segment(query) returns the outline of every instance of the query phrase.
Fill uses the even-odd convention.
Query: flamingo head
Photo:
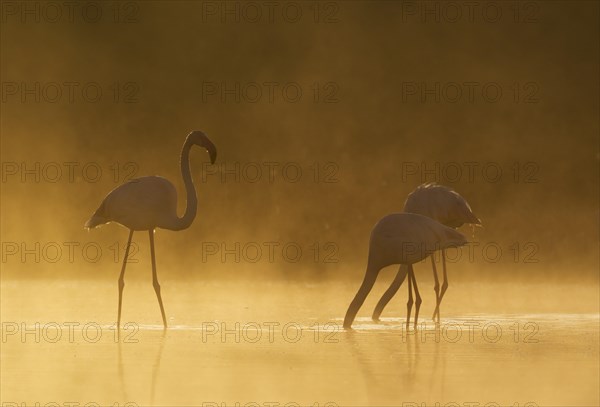
[[[197,145],[205,148],[209,154],[211,164],[213,164],[216,160],[217,151],[215,146],[209,138],[201,131],[196,130],[189,133],[187,137],[187,142],[193,145]]]

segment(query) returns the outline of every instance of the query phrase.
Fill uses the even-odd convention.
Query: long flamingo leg
[[[344,320],[343,327],[346,329],[350,329],[353,322],[359,309],[363,305],[364,301],[371,290],[376,280],[379,270],[368,266],[364,279],[358,291],[350,305],[346,313]]]
[[[441,252],[442,256],[443,278],[444,279],[439,296],[438,302],[434,314],[437,313],[437,318],[438,324],[440,321],[440,312],[439,308],[441,304],[444,295],[449,285],[448,283],[446,267],[445,255],[445,251],[443,249]]]
[[[166,318],[160,291],[160,285],[158,281],[156,269],[155,255],[154,242],[154,230],[149,230],[151,253],[152,270],[153,282],[154,289],[156,293],[159,304],[163,322],[164,327],[166,330],[167,326]]]
[[[132,237],[134,231],[131,228],[129,235],[126,247],[121,271],[118,282],[119,295],[118,300],[118,310],[117,329],[119,332],[120,328],[121,315],[122,305],[122,297],[124,286],[124,278],[125,270],[128,258]]]
[[[412,265],[409,265],[409,277],[412,281],[412,283],[415,293],[416,298],[415,305],[416,306],[415,311],[414,328],[417,329],[417,325],[420,306],[422,302],[422,300],[420,294],[418,290],[417,284]]]
[[[408,291],[407,312],[407,316],[406,327],[407,331],[409,329],[410,319],[411,312],[413,303],[412,286],[412,280],[411,276],[412,272],[412,268],[413,267],[409,266],[408,273]]]
[[[439,309],[439,292],[440,288],[439,281],[435,261],[433,253],[431,256],[431,260],[433,272],[434,282],[434,289],[436,296],[436,307],[433,313],[433,314],[432,318],[435,323],[435,318],[438,313]]]
[[[390,286],[385,292],[377,304],[373,313],[372,318],[374,321],[378,321],[381,314],[383,310],[389,302],[397,292],[402,284],[407,274],[408,270],[407,265],[401,265],[393,281]]]

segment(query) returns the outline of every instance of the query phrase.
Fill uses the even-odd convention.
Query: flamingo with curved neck
[[[182,149],[180,159],[181,172],[186,191],[186,208],[182,217],[177,216],[177,193],[173,184],[165,178],[157,176],[150,176],[133,179],[114,189],[104,198],[99,207],[85,224],[85,228],[90,229],[111,222],[116,222],[126,227],[130,230],[124,258],[118,283],[119,289],[118,312],[117,327],[120,328],[124,274],[132,238],[134,231],[148,231],[150,240],[153,278],[153,284],[159,304],[164,327],[167,327],[166,317],[162,301],[156,270],[154,243],[154,229],[159,228],[177,231],[188,228],[192,224],[197,212],[197,196],[190,170],[189,155],[192,147],[196,145],[205,148],[209,154],[211,165],[215,162],[217,152],[215,146],[202,131],[193,131],[187,136]]]

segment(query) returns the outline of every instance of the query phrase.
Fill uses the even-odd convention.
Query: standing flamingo
[[[459,194],[450,188],[434,183],[427,183],[421,185],[409,194],[404,206],[404,212],[419,214],[431,218],[448,227],[457,228],[465,224],[481,225],[481,221],[475,216],[466,200]],[[445,250],[441,250],[444,281],[440,290],[439,281],[434,259],[431,255],[434,279],[434,290],[436,294],[436,307],[432,317],[434,321],[437,314],[437,323],[441,322],[439,308],[443,297],[448,287],[445,257]],[[406,271],[401,268],[395,278],[378,303],[373,313],[372,319],[377,321],[386,305],[396,293],[406,277]]]
[[[197,197],[190,171],[189,156],[192,146],[197,145],[205,148],[210,156],[211,165],[215,162],[217,152],[215,146],[202,131],[192,131],[186,138],[181,152],[180,161],[181,171],[185,186],[187,198],[187,203],[184,215],[180,218],[177,214],[177,193],[173,184],[165,178],[157,176],[150,176],[133,179],[111,191],[104,199],[97,210],[85,224],[85,228],[89,229],[113,221],[125,226],[130,230],[124,258],[118,284],[119,291],[117,328],[119,329],[121,317],[122,296],[124,285],[124,275],[132,237],[134,231],[149,231],[153,284],[159,304],[165,330],[167,325],[156,269],[154,243],[154,228],[161,228],[177,231],[188,228],[194,220],[197,210]]]
[[[371,233],[366,273],[362,284],[350,305],[345,316],[343,326],[348,330],[351,326],[357,313],[373,286],[380,270],[385,267],[394,264],[401,264],[400,268],[404,275],[409,274],[409,283],[408,287],[409,297],[407,305],[407,320],[406,324],[408,329],[413,302],[411,285],[413,285],[416,297],[416,305],[414,325],[416,329],[421,300],[411,265],[422,260],[437,250],[465,245],[467,240],[461,233],[452,228],[445,226],[430,218],[421,215],[409,213],[397,213],[385,216],[374,227]]]

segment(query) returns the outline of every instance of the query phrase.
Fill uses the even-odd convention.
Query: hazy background
[[[599,2],[522,2],[227,2],[159,1],[78,3],[73,11],[67,2],[0,2],[1,139],[0,400],[9,403],[127,405],[189,406],[278,405],[454,405],[599,406],[599,143]],[[429,325],[405,332],[406,292],[404,285],[376,324],[369,316],[396,268],[385,269],[349,332],[340,328],[343,316],[364,275],[371,227],[385,214],[401,211],[407,194],[424,181],[436,181],[460,191],[483,222],[485,228],[461,228],[473,243],[459,252],[448,250],[449,287],[441,308],[442,340],[436,340],[431,317],[435,304],[430,263],[415,265],[423,302],[419,321]],[[197,219],[187,231],[156,231],[157,266],[169,328],[164,332],[152,285],[148,233],[138,231],[126,273],[122,323],[134,329],[134,341],[115,339],[117,283],[128,230],[113,224],[88,232],[82,227],[109,191],[131,177],[158,174],[169,178],[178,189],[180,215],[186,202],[178,161],[183,141],[190,130],[204,130],[218,148],[217,164],[209,166],[206,152],[195,147],[190,160],[199,200]],[[286,337],[288,323],[304,335],[297,341]],[[88,325],[102,332],[97,341],[86,336]],[[266,320],[277,324],[272,342]],[[474,340],[465,330],[466,324],[476,325]],[[279,83],[269,100],[269,83]]]
[[[596,2],[541,2],[518,6],[502,2],[491,4],[502,12],[497,22],[486,22],[481,2],[470,19],[462,2],[458,22],[450,22],[455,12],[442,3],[429,3],[435,14],[423,14],[422,5],[403,2],[293,3],[303,14],[297,23],[287,22],[281,12],[289,3],[278,4],[270,21],[267,7],[259,4],[260,22],[251,22],[255,13],[243,3],[231,3],[231,14],[210,14],[226,6],[218,2],[124,2],[118,9],[105,3],[97,23],[86,22],[79,7],[70,22],[65,8],[58,23],[45,3],[32,3],[39,15],[22,15],[21,3],[3,9],[1,55],[3,92],[1,126],[3,278],[83,278],[116,279],[120,261],[114,243],[125,244],[127,231],[113,224],[88,233],[82,226],[105,195],[134,171],[136,176],[159,174],[170,179],[178,189],[181,213],[186,203],[178,162],[185,134],[194,129],[204,130],[219,148],[216,167],[206,166],[207,154],[199,149],[192,150],[192,170],[200,202],[195,224],[183,232],[158,231],[156,240],[159,274],[164,279],[264,277],[359,280],[363,275],[371,226],[385,214],[401,210],[406,195],[423,181],[437,181],[460,191],[486,226],[476,231],[474,257],[452,265],[452,278],[476,281],[598,281],[599,8]],[[465,93],[457,103],[403,94],[403,83],[425,84],[430,89],[439,84],[477,82],[472,103]],[[260,85],[264,95],[255,103],[229,95],[202,95],[207,82],[229,86],[278,82],[271,104],[266,86]],[[201,261],[206,242],[240,247],[241,258],[210,256]],[[302,89],[302,98],[294,104],[281,96],[282,85],[291,81]],[[299,262],[284,260],[280,249],[291,241],[303,249]],[[97,103],[86,101],[80,91],[89,82],[97,83],[103,95]],[[480,89],[489,82],[502,89],[502,97],[495,103],[484,100]],[[246,261],[242,249],[251,241],[265,248],[257,262]],[[288,162],[302,169],[302,177],[295,183],[283,178],[282,169]],[[81,248],[91,241],[103,250],[97,262],[86,260]],[[136,233],[141,264],[149,266],[146,234]],[[406,173],[407,169],[435,168],[439,164],[442,172],[427,175]],[[93,183],[81,170],[91,162],[92,179],[98,166],[103,174]],[[39,164],[40,183],[13,163],[30,169]],[[269,261],[265,242],[278,242],[273,261]],[[79,82],[71,104],[65,82]],[[54,103],[51,83],[61,84],[62,96]],[[500,167],[502,176],[494,183],[481,170],[489,165],[492,179]],[[274,182],[269,182],[267,162],[275,162]],[[239,167],[239,181],[221,172]],[[34,89],[40,83],[38,94],[20,94],[23,86]],[[65,242],[77,245],[71,260]],[[259,180],[252,182],[257,165],[263,170]],[[23,246],[40,254],[21,256]],[[72,181],[65,163],[75,163]],[[493,245],[486,260],[481,246]],[[467,162],[477,167],[469,180]],[[464,173],[455,178],[456,162]],[[315,243],[321,250],[314,259]],[[315,181],[315,165],[321,170]]]

